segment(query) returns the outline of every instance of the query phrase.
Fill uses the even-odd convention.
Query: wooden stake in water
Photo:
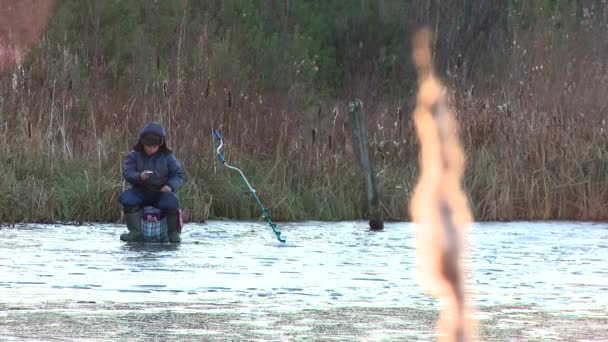
[[[380,195],[377,190],[374,170],[372,161],[370,157],[365,122],[365,115],[363,109],[362,101],[357,99],[349,103],[348,109],[351,120],[353,135],[353,143],[363,178],[365,188],[366,200],[366,205],[369,217],[370,230],[382,230],[384,226],[383,221],[383,216],[380,204]]]

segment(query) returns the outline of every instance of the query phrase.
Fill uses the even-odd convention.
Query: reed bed
[[[26,64],[0,76],[0,222],[41,221],[117,221],[121,216],[117,198],[126,185],[121,178],[121,161],[134,143],[145,121],[161,121],[169,131],[169,143],[185,168],[189,180],[179,194],[191,220],[200,221],[210,218],[256,219],[261,215],[239,176],[228,171],[216,161],[213,129],[220,130],[226,141],[225,154],[229,162],[242,168],[275,220],[338,220],[361,219],[364,214],[363,192],[353,151],[346,108],[350,94],[310,101],[309,94],[294,92],[287,98],[258,91],[254,82],[246,88],[217,77],[210,61],[188,67],[195,72],[179,73],[173,81],[170,74],[158,74],[142,84],[125,78],[117,81],[84,76],[86,66],[66,50],[58,58],[45,42]],[[522,45],[512,49],[509,68],[483,69],[483,74],[465,82],[456,72],[446,79],[451,104],[457,113],[462,140],[468,157],[464,184],[477,220],[608,220],[608,125],[606,121],[608,81],[602,72],[607,64],[592,57],[608,48],[602,45],[586,52],[574,47],[587,36],[574,34],[557,49],[535,49],[543,35],[524,37]],[[408,205],[417,175],[418,144],[412,125],[413,98],[405,93],[401,99],[361,95],[366,113],[372,158],[375,164],[385,215],[389,220],[409,220]]]

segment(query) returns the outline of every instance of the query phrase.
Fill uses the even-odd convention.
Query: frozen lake
[[[386,310],[405,308],[422,312],[436,312],[436,302],[420,289],[415,279],[413,225],[409,223],[387,223],[383,232],[368,232],[366,222],[303,222],[278,224],[288,245],[282,247],[267,224],[261,222],[210,221],[204,224],[186,224],[181,245],[126,244],[118,240],[125,228],[121,225],[100,224],[76,226],[31,224],[0,228],[0,315],[10,317],[18,311],[50,308],[65,312],[73,309],[82,312],[138,305],[146,309],[180,307],[207,310],[211,307],[224,309],[227,314],[237,307],[239,316],[253,317],[260,312],[294,315],[303,310],[328,310],[344,308],[358,308]],[[470,234],[472,283],[481,323],[491,321],[493,307],[516,308],[525,325],[525,315],[549,315],[606,321],[608,311],[608,224],[577,222],[517,222],[513,223],[477,223]],[[36,337],[38,335],[20,335],[7,324],[0,326],[0,338]],[[433,326],[422,329],[432,334]]]

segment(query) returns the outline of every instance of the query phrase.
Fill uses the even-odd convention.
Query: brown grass
[[[270,193],[264,203],[280,202],[287,192],[292,192],[294,184],[307,189],[341,190],[343,181],[355,165],[346,112],[349,98],[325,99],[312,105],[298,92],[287,100],[258,90],[254,82],[244,91],[230,81],[216,78],[209,58],[202,58],[190,73],[176,72],[179,79],[174,82],[167,73],[160,72],[144,85],[129,79],[111,80],[88,74],[82,60],[60,44],[43,41],[25,68],[16,67],[0,76],[1,113],[0,122],[0,152],[16,162],[37,161],[46,164],[51,172],[59,160],[81,160],[93,165],[119,165],[146,121],[157,120],[166,124],[170,134],[169,142],[189,171],[214,169],[213,129],[219,129],[229,143],[226,147],[226,156],[237,162],[273,163],[266,178]],[[465,185],[477,220],[551,219],[608,220],[608,151],[606,116],[608,81],[605,76],[606,62],[595,57],[608,52],[601,30],[585,25],[550,44],[545,32],[518,32],[516,42],[505,59],[487,67],[466,82],[455,73],[444,82],[450,86],[447,101],[456,111],[467,159]],[[377,171],[386,217],[404,220],[411,219],[402,201],[410,195],[417,172],[416,159],[419,145],[411,118],[410,95],[404,94],[402,100],[362,95],[367,118],[371,152]],[[350,196],[356,199],[360,189],[349,186]],[[205,40],[201,38],[201,51],[206,51]],[[199,179],[196,184],[205,184],[209,179]],[[293,164],[304,169],[294,173]],[[289,208],[276,208],[287,213]],[[177,82],[178,86],[163,86]]]

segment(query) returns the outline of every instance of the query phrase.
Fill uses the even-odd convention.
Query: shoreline
[[[414,308],[359,307],[353,306],[324,309],[273,310],[253,308],[237,304],[188,303],[161,302],[157,303],[70,302],[14,305],[0,304],[0,314],[5,317],[0,322],[0,338],[23,340],[28,339],[48,339],[127,340],[136,339],[193,341],[198,340],[271,340],[277,341],[292,340],[376,340],[389,341],[412,340],[434,340],[437,311],[432,309]],[[567,340],[598,340],[608,335],[608,318],[570,315],[540,311],[533,306],[491,306],[478,308],[478,336],[485,341],[550,339]]]

